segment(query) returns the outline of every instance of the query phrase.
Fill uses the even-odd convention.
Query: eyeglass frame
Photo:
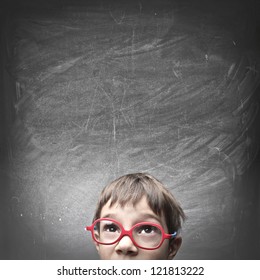
[[[92,236],[93,240],[99,244],[106,245],[112,245],[120,241],[124,236],[128,236],[136,247],[147,250],[155,250],[159,248],[161,246],[165,239],[175,239],[177,235],[177,234],[176,230],[174,233],[170,234],[165,233],[163,227],[159,224],[154,223],[150,222],[140,222],[132,226],[129,230],[125,230],[122,224],[119,222],[113,219],[107,218],[99,218],[93,222],[91,226],[86,226],[85,229],[87,231],[91,231]],[[162,235],[160,243],[156,247],[152,248],[148,248],[138,245],[135,240],[134,240],[132,231],[137,227],[141,225],[149,225],[154,226],[160,229]],[[113,222],[119,225],[121,232],[118,238],[114,241],[110,243],[106,243],[98,241],[95,237],[94,232],[94,228],[97,223],[104,220]]]

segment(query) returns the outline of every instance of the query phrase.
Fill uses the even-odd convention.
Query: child
[[[101,259],[105,260],[120,259],[173,259],[182,243],[182,239],[178,234],[182,222],[185,218],[184,212],[170,191],[166,189],[163,184],[151,175],[143,173],[137,173],[123,176],[114,181],[103,189],[98,202],[92,225],[85,228],[91,232],[94,242]]]

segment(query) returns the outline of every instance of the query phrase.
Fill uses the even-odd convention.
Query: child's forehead
[[[150,209],[152,212],[152,210],[149,205],[145,196],[143,196],[137,201],[130,201],[132,200],[126,201],[122,201],[118,200],[114,202],[110,199],[108,201],[103,207],[102,209],[105,208],[122,209],[120,210],[127,208],[137,209],[140,208]]]
[[[154,212],[149,205],[147,201],[146,197],[142,197],[138,202],[134,204],[131,202],[127,202],[127,203],[123,205],[119,202],[115,202],[115,203],[111,205],[111,201],[109,200],[102,208],[100,217],[103,218],[105,217],[115,219],[119,218],[122,219],[127,219],[132,218],[133,220],[135,219],[139,221],[143,220],[147,220],[151,219],[156,220],[161,223],[163,218]]]

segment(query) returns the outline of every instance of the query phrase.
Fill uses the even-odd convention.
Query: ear
[[[177,237],[170,241],[169,245],[168,258],[169,260],[174,258],[178,251],[181,246],[182,242],[182,237],[178,236]]]

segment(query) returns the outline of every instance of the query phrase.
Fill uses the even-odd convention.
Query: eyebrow
[[[143,213],[145,214],[140,214],[140,218],[139,216],[138,219],[136,223],[141,222],[144,220],[151,218],[156,220],[160,225],[162,225],[162,221],[160,220],[158,216],[155,215],[150,213]],[[111,218],[115,220],[117,220],[117,215],[112,213],[109,213],[102,217],[103,218]]]

